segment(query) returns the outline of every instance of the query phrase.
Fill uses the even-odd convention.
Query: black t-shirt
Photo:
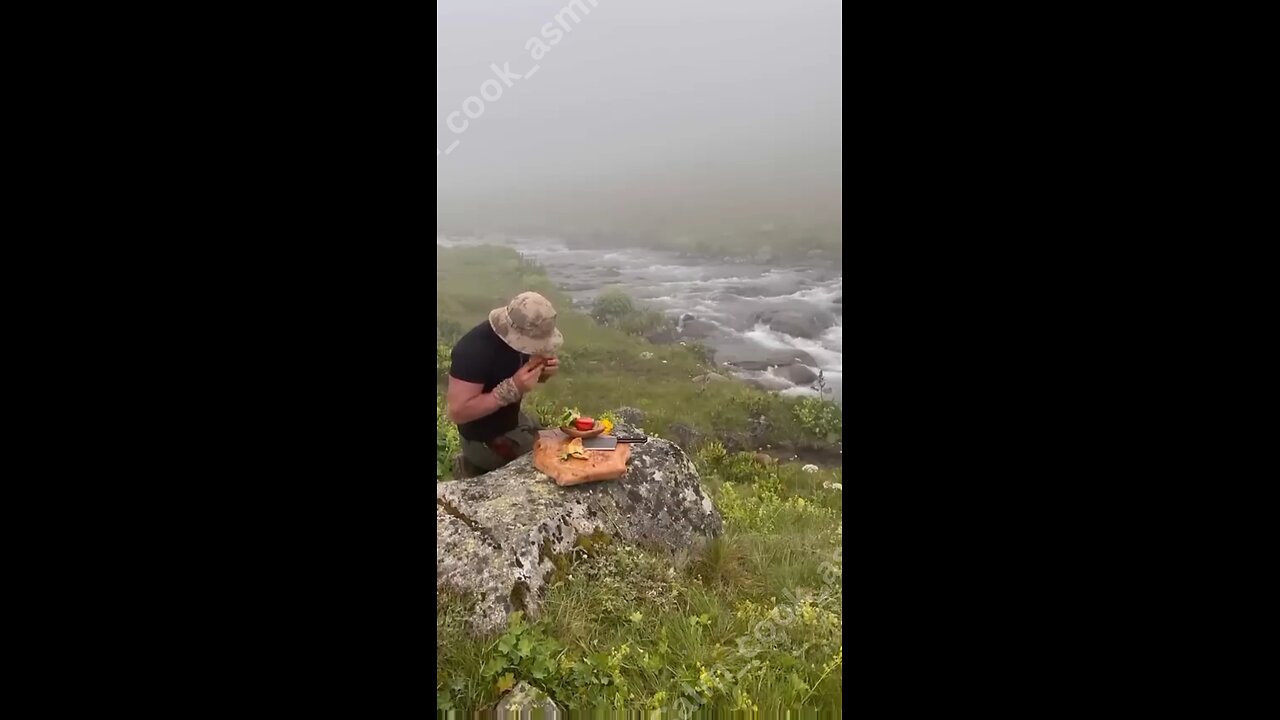
[[[483,384],[483,392],[489,392],[501,382],[510,377],[528,360],[527,356],[510,347],[495,333],[486,319],[460,338],[452,349],[450,375],[462,381]],[[500,408],[496,412],[473,421],[459,425],[459,434],[466,439],[484,442],[517,428],[520,406],[518,402]]]

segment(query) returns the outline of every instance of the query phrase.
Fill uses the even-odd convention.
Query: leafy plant
[[[842,439],[841,412],[840,406],[832,402],[816,398],[804,398],[793,405],[793,415],[797,424],[810,435],[833,443]]]
[[[728,456],[725,446],[720,441],[710,441],[702,446],[698,452],[698,458],[703,465],[710,469],[719,468]]]
[[[526,400],[530,409],[542,425],[549,428],[556,427],[561,415],[558,405],[554,401],[535,394],[531,398]]]
[[[451,358],[452,346],[441,342],[437,342],[437,379],[438,383],[445,381],[451,368]]]
[[[444,479],[452,476],[454,458],[460,449],[461,441],[456,425],[447,416],[445,397],[441,394],[437,394],[437,480]]]
[[[517,611],[510,616],[507,630],[494,644],[494,652],[482,667],[481,676],[494,679],[500,692],[510,687],[516,676],[529,679],[534,682],[545,681],[557,671],[559,656],[564,648],[554,639],[549,637],[541,627],[528,625],[525,620],[522,612]]]
[[[789,493],[776,469],[760,467],[749,453],[739,453],[726,457],[712,473],[724,481],[717,494],[716,503],[722,515],[732,525],[748,531],[770,533],[787,524],[805,521],[826,521],[835,516],[834,510],[803,496]]]
[[[614,324],[635,312],[635,306],[630,296],[619,290],[609,290],[597,297],[591,311],[592,317],[603,324]]]
[[[568,426],[582,416],[581,412],[576,408],[565,408],[561,414],[556,418],[556,427],[563,427]]]

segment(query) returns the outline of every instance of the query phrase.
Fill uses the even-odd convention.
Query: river
[[[511,247],[542,265],[550,278],[571,297],[577,309],[588,311],[599,293],[620,288],[648,308],[658,310],[678,321],[682,335],[671,340],[696,340],[713,349],[721,371],[786,395],[814,396],[842,402],[842,305],[843,283],[841,268],[799,262],[787,263],[698,258],[667,251],[638,248],[573,248],[556,239],[492,238],[437,238],[437,245],[452,246],[495,244]],[[820,382],[810,379],[820,373]]]

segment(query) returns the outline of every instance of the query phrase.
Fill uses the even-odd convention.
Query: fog
[[[437,0],[437,231],[444,234],[512,230],[567,235],[586,231],[625,232],[642,243],[644,236],[752,231],[763,225],[800,228],[838,239],[841,230],[842,12],[838,0],[573,0]],[[510,70],[501,79],[492,66]]]

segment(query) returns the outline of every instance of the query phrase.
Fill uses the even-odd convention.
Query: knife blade
[[[583,448],[589,450],[615,450],[618,443],[617,438],[607,435],[602,435],[592,438],[587,438],[583,440]]]

